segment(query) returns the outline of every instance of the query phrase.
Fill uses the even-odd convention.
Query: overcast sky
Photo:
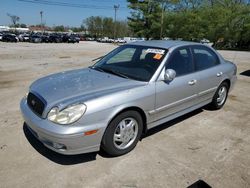
[[[8,13],[21,17],[19,23],[25,23],[23,24],[33,25],[40,24],[40,11],[43,11],[43,22],[46,22],[46,25],[51,26],[55,25],[76,26],[81,26],[82,20],[90,16],[103,16],[114,17],[115,12],[113,7],[116,5],[121,5],[117,13],[117,20],[126,20],[127,16],[129,16],[129,11],[126,0],[0,0],[0,25],[10,25],[11,21],[7,14]]]

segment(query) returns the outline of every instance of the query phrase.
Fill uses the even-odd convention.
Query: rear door
[[[156,82],[156,102],[154,114],[155,120],[158,120],[183,110],[192,106],[197,103],[197,93],[198,93],[196,84],[197,82],[197,75],[194,71],[194,67],[192,59],[192,55],[189,47],[182,47],[174,50],[170,56],[166,64],[165,69],[172,69],[176,71],[176,77],[173,81],[169,82],[159,81]]]
[[[198,46],[193,46],[191,47],[195,65],[195,70],[196,72],[199,76],[197,82],[197,86],[199,98],[198,97],[199,102],[203,102],[206,101],[211,100],[214,94],[222,80],[223,71],[222,70],[222,66],[217,55],[214,51],[209,48],[205,46],[197,45]]]

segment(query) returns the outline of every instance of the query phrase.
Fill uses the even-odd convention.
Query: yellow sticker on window
[[[159,54],[154,54],[156,55],[152,58],[159,60],[161,59],[163,55]]]

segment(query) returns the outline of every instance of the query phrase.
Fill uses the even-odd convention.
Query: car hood
[[[69,102],[84,102],[91,99],[96,98],[103,95],[120,91],[134,88],[135,87],[146,85],[146,83],[123,78],[110,74],[102,72],[88,68],[84,69],[69,71],[51,75],[37,80],[30,86],[30,91],[38,95],[44,99],[47,103],[47,105],[52,106],[56,104],[68,101]]]

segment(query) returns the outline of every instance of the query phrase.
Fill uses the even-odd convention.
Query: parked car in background
[[[28,34],[20,34],[18,37],[20,42],[28,42],[30,39],[30,35]]]
[[[101,148],[109,154],[115,156],[126,154],[134,148],[144,132],[165,122],[207,105],[214,109],[221,109],[227,100],[228,93],[233,87],[236,80],[237,67],[231,62],[227,61],[213,49],[208,46],[197,43],[178,41],[146,41],[122,45],[105,56],[94,65],[88,68],[59,73],[42,78],[36,81],[30,86],[29,93],[22,100],[20,106],[25,122],[33,135],[49,148],[59,153],[66,154],[76,154],[97,151]]]
[[[49,34],[48,40],[49,42],[54,43],[59,43],[63,41],[62,38],[63,37],[59,34],[51,34],[50,36]]]
[[[99,42],[105,43],[109,42],[109,38],[108,37],[104,37],[102,38],[101,38]]]
[[[71,34],[72,38],[73,36],[75,41],[76,40],[77,43],[79,43],[81,39],[81,37],[79,35],[75,34]]]
[[[205,44],[207,44],[211,42],[207,39],[203,38],[204,39],[200,40],[200,43]]]
[[[43,43],[48,43],[49,41],[49,35],[43,34],[42,33],[41,38]]]
[[[124,37],[125,42],[128,43],[136,42],[145,41],[145,38],[140,38],[128,37]]]
[[[114,42],[114,39],[112,39],[108,37],[104,37],[102,38],[98,38],[97,41],[103,43],[110,43]]]
[[[42,41],[42,37],[40,35],[34,34],[30,36],[30,42],[35,43],[41,43]]]
[[[95,38],[90,37],[86,37],[85,40],[86,41],[95,41]]]
[[[73,43],[79,43],[80,39],[80,38],[75,35],[64,35],[62,38],[62,42]]]
[[[2,38],[3,34],[1,32],[0,34],[0,41],[2,41]]]
[[[2,35],[2,41],[5,42],[18,42],[19,41],[18,37],[14,34],[8,33],[6,33]]]
[[[126,43],[126,41],[125,40],[121,38],[118,38],[113,41],[116,43]]]

